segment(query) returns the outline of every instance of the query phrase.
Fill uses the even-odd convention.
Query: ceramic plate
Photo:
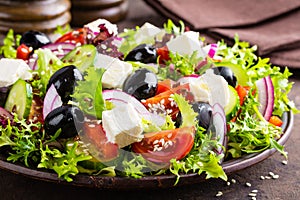
[[[0,168],[10,171],[14,173],[22,175],[27,176],[34,179],[38,179],[42,181],[48,181],[63,184],[87,187],[92,188],[107,189],[111,189],[116,190],[123,189],[130,190],[128,189],[149,188],[162,188],[173,187],[176,180],[176,176],[170,175],[150,176],[137,179],[131,178],[117,177],[113,177],[93,176],[81,174],[75,176],[73,182],[67,182],[63,180],[58,178],[56,173],[45,171],[27,168],[25,166],[12,163],[6,161],[5,157],[0,155]],[[235,172],[246,168],[256,164],[271,156],[271,155],[277,151],[274,149],[269,149],[257,154],[251,154],[235,160],[230,160],[223,162],[222,166],[227,175]],[[284,124],[283,125],[283,131],[284,133],[278,142],[282,145],[285,144],[289,137],[293,126],[294,117],[292,112],[287,112],[283,117]],[[185,174],[181,176],[178,186],[183,185],[191,184],[201,182],[206,180],[204,175],[200,175],[193,173],[189,174]]]

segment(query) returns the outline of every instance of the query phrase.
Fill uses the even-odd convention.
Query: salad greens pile
[[[29,168],[42,168],[55,171],[59,176],[67,181],[72,181],[75,175],[81,173],[94,175],[113,176],[126,176],[136,178],[150,175],[171,174],[177,176],[176,184],[179,180],[181,174],[190,173],[206,174],[206,178],[220,178],[227,181],[227,177],[222,168],[222,161],[239,158],[247,154],[258,153],[270,148],[274,148],[287,157],[285,150],[277,141],[283,133],[281,128],[267,121],[258,110],[259,103],[255,95],[256,89],[255,84],[258,79],[270,76],[274,86],[274,107],[272,115],[281,116],[286,112],[300,113],[292,101],[288,99],[288,95],[292,88],[293,83],[287,81],[291,74],[287,68],[272,66],[268,58],[260,58],[255,53],[257,46],[250,46],[248,42],[240,41],[236,34],[234,46],[229,46],[222,40],[217,43],[218,48],[214,58],[207,57],[203,64],[203,58],[198,58],[196,54],[182,56],[177,53],[169,52],[169,60],[164,63],[164,67],[160,67],[156,70],[159,80],[170,78],[177,80],[179,74],[184,77],[195,73],[201,75],[205,70],[214,66],[230,66],[239,77],[238,84],[248,89],[247,97],[230,115],[227,122],[228,128],[227,132],[228,142],[226,147],[221,145],[212,134],[200,126],[196,126],[193,146],[189,153],[181,160],[171,159],[167,168],[160,168],[140,155],[134,153],[124,154],[113,160],[103,164],[92,157],[87,151],[86,147],[78,138],[70,140],[66,139],[59,139],[60,130],[53,136],[46,135],[42,123],[36,123],[19,118],[15,113],[13,119],[1,124],[0,129],[0,149],[8,161],[22,163]],[[105,71],[104,69],[95,69],[90,67],[86,69],[84,81],[79,81],[72,97],[78,101],[73,103],[78,104],[85,113],[101,119],[103,111],[112,109],[113,105],[103,99],[102,92],[103,88],[99,81]],[[53,73],[67,64],[46,49],[37,50],[39,67],[37,72],[39,79],[34,80],[32,84],[41,97],[45,95],[48,82]],[[182,95],[174,94],[173,98],[182,114],[182,127],[195,126],[196,114],[189,103]],[[16,51],[21,35],[15,35],[11,29],[4,40],[4,44],[0,49],[0,53],[7,58],[16,58]],[[138,45],[134,37],[140,27],[134,29],[126,30],[117,36],[124,39],[118,50],[126,56],[128,52]],[[179,28],[170,19],[164,26],[165,34],[162,38],[172,35],[181,35],[186,29],[181,21]],[[150,130],[166,130],[175,129],[175,122],[169,117],[163,127],[156,127],[147,120],[143,120],[143,126]],[[133,66],[137,68],[146,67],[153,70],[153,66],[132,61]],[[223,147],[225,154],[218,154],[215,150]],[[153,44],[157,42],[154,38],[150,38],[148,42]],[[87,97],[93,100],[92,104],[86,101]],[[58,32],[64,31],[60,26]],[[205,45],[205,37],[201,40]]]

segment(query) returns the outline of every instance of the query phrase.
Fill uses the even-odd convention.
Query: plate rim
[[[91,188],[95,188],[109,190],[109,189],[116,190],[124,190],[152,188],[164,188],[173,187],[176,180],[176,175],[168,175],[146,176],[138,179],[126,177],[115,177],[97,176],[82,174],[75,175],[72,182],[68,182],[58,177],[56,173],[45,170],[38,170],[26,167],[26,166],[9,162],[0,157],[0,169],[8,171],[34,179],[49,182]],[[260,153],[251,154],[237,159],[226,161],[222,164],[223,169],[227,175],[254,165],[266,159],[276,152],[276,149],[272,148],[273,149],[268,149]],[[279,144],[284,145],[290,136],[293,128],[294,120],[294,114],[289,110],[284,117],[283,131],[284,133],[278,141]],[[187,174],[182,174],[179,183],[175,186],[179,186],[202,182],[206,180],[203,173],[200,175],[196,173],[189,173]]]

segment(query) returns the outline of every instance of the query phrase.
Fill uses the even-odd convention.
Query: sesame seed
[[[256,200],[256,197],[253,197],[250,199],[255,200]]]
[[[287,165],[288,161],[287,160],[283,160],[282,163],[282,164]]]
[[[257,190],[252,190],[252,193],[257,193],[259,191]]]
[[[272,178],[274,179],[278,179],[279,177],[279,175],[273,175]]]
[[[234,179],[231,180],[232,183],[236,183],[236,180]]]
[[[157,140],[156,140],[152,143],[155,145],[156,143],[157,145],[159,141]]]
[[[269,176],[265,176],[266,179],[271,179],[271,177]]]
[[[147,101],[144,99],[142,99],[141,102],[144,103]]]
[[[160,139],[159,141],[161,144],[161,146],[164,146],[165,142],[164,138]]]
[[[169,133],[167,136],[167,138],[171,138],[172,137],[172,133]]]
[[[270,177],[271,176],[274,176],[274,173],[273,172],[269,172]]]
[[[165,102],[165,99],[163,99],[159,102],[162,104],[166,103]]]
[[[252,197],[256,197],[258,195],[255,193],[249,193],[248,195]]]
[[[231,183],[228,181],[227,184],[227,186],[230,186]]]
[[[218,192],[216,195],[218,197],[223,195],[223,192],[219,191]]]
[[[248,182],[247,181],[246,186],[251,187],[251,183]]]
[[[260,176],[260,179],[263,180],[266,178],[264,176]]]

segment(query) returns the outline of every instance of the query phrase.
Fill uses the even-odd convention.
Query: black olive
[[[81,128],[82,125],[84,121],[84,115],[83,113],[78,107],[70,105],[63,105],[51,111],[46,117],[44,123],[44,129],[47,135],[53,135],[60,129],[61,129],[60,138],[68,138],[76,136]]]
[[[45,34],[41,32],[32,30],[31,30],[24,33],[23,34],[20,40],[20,44],[24,44],[29,47],[32,47],[33,49],[34,50],[44,46],[51,43],[51,41],[49,37]]]
[[[144,68],[137,70],[126,79],[123,86],[123,91],[133,96],[137,99],[139,100],[146,99],[152,97],[156,94],[158,81],[156,75],[156,74],[149,70]]]
[[[212,108],[208,103],[200,102],[194,102],[193,104],[192,102],[192,107],[195,112],[198,113],[197,118],[198,124],[201,128],[202,127],[207,130],[210,126],[212,122]],[[182,120],[181,113],[179,112],[176,118],[175,124],[178,128],[182,123]]]
[[[145,44],[141,44],[136,47],[128,53],[124,60],[127,61],[138,61],[144,63],[156,63],[157,59],[157,53],[155,48],[149,45]]]
[[[73,94],[75,86],[77,81],[83,80],[83,76],[79,70],[73,65],[69,65],[62,68],[58,70],[51,76],[47,86],[47,90],[49,89],[52,84],[53,84],[61,98],[63,102],[63,103],[67,103],[71,99],[70,95]]]
[[[224,78],[228,83],[230,85],[233,87],[236,87],[237,83],[237,79],[233,72],[230,68],[223,66],[222,67],[218,67],[212,68],[215,74],[223,76]]]

